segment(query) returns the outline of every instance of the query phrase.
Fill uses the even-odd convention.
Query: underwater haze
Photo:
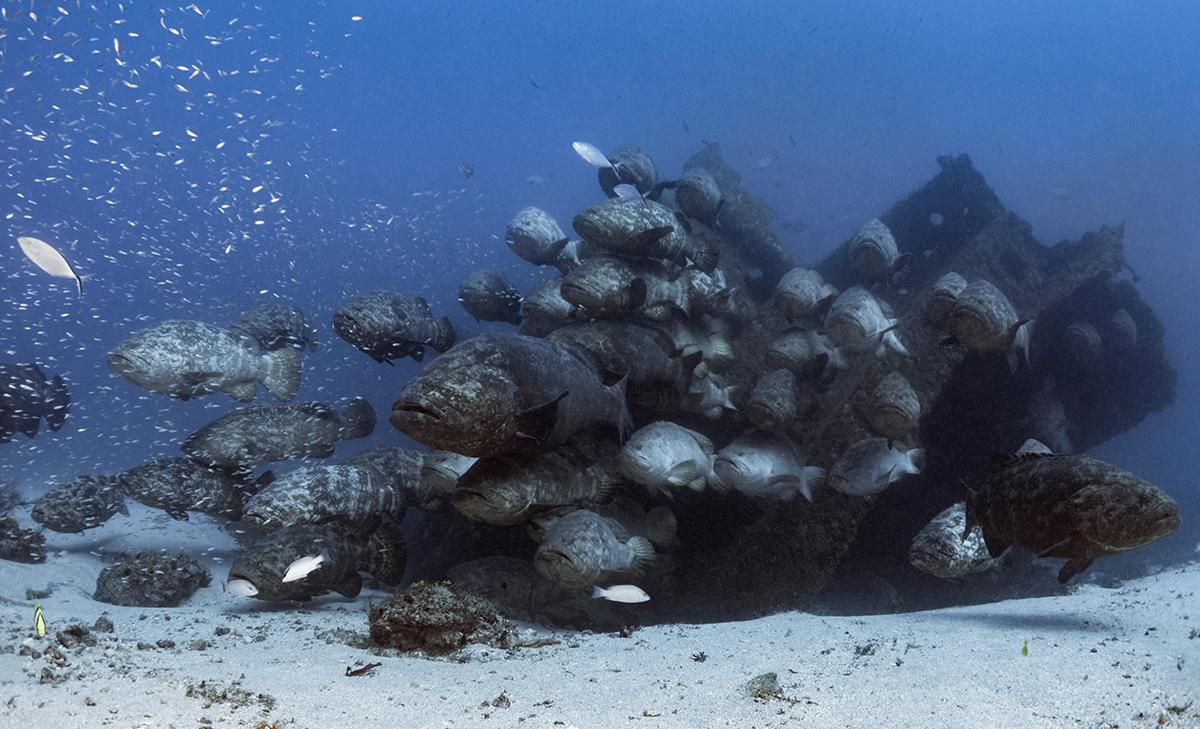
[[[1200,287],[1200,5],[1188,2],[653,2],[322,2],[0,0],[0,364],[33,363],[66,381],[72,403],[64,427],[0,442],[0,480],[21,489],[21,525],[35,529],[26,506],[53,487],[85,474],[118,474],[157,458],[181,458],[180,443],[197,430],[242,405],[223,392],[183,399],[141,388],[111,369],[107,356],[133,334],[167,320],[195,320],[223,328],[264,303],[299,307],[316,331],[293,403],[369,400],[378,418],[369,436],[338,442],[335,463],[381,445],[427,450],[431,441],[388,420],[405,387],[443,358],[428,345],[423,358],[375,362],[333,331],[333,315],[352,297],[383,288],[426,300],[435,318],[449,316],[461,346],[482,333],[515,333],[511,324],[475,320],[459,303],[459,283],[474,270],[498,270],[524,294],[555,270],[523,261],[506,244],[506,228],[522,207],[541,207],[570,235],[573,216],[608,198],[571,142],[588,141],[609,154],[621,144],[637,144],[672,182],[696,154],[714,149],[740,177],[740,190],[771,208],[770,230],[796,264],[815,268],[873,219],[940,174],[939,156],[965,154],[1008,211],[1031,224],[1033,237],[1047,246],[1123,223],[1126,270],[1110,273],[1162,323],[1161,360],[1175,370],[1170,406],[1147,405],[1131,422],[1102,432],[1086,454],[1145,480],[1177,501],[1180,527],[1128,553],[1104,558],[1079,580],[1110,587],[1200,558],[1200,334],[1195,314]],[[928,454],[943,491],[895,520],[895,535],[867,534],[819,568],[822,590],[720,606],[732,583],[682,580],[677,599],[653,616],[621,603],[618,624],[718,622],[804,608],[834,614],[948,607],[1003,597],[1074,599],[1049,572],[1011,566],[1028,589],[976,591],[916,574],[891,544],[909,544],[920,524],[956,499],[957,477],[979,489],[992,452]],[[287,602],[265,608],[222,585],[242,545],[243,528],[193,514],[186,523],[139,507],[114,517],[121,533],[111,551],[215,549],[196,615],[218,615],[230,604],[254,617],[289,619]],[[18,576],[38,584],[79,582],[89,594],[105,542],[49,533],[49,559]],[[706,559],[686,556],[688,538],[719,530],[722,500],[699,506],[689,524],[688,504],[739,497],[714,488],[640,500],[675,510],[682,546],[672,567],[685,572]],[[408,578],[442,579],[450,556],[435,553],[430,534],[452,533],[446,513],[412,517],[403,526]],[[870,290],[900,309],[923,294],[903,279],[940,259],[920,243],[908,267]],[[53,278],[25,257],[16,240],[28,235],[58,249],[82,279]],[[399,588],[367,582],[376,602],[320,601],[301,607],[305,614],[328,607],[362,633],[366,609]],[[534,546],[516,521],[479,543],[528,560]],[[736,400],[710,434],[718,451],[746,430]],[[1,604],[28,633],[28,597],[0,587]],[[921,346],[917,320],[900,316],[897,330],[915,352]],[[1196,665],[1180,660],[1176,678],[1200,685]],[[55,567],[56,558],[91,552],[94,561]],[[16,562],[0,562],[0,583],[18,579]],[[282,404],[260,386],[253,407]],[[764,313],[773,302],[749,281],[758,309]],[[271,465],[276,476],[318,460]],[[35,678],[10,677],[36,698]],[[808,465],[834,471],[824,452]],[[752,330],[770,317],[756,313],[743,326]],[[1043,301],[1035,289],[1008,298]],[[892,487],[890,510],[908,493]],[[1200,588],[1193,570],[1178,585]],[[734,235],[714,217],[715,235]],[[783,624],[754,628],[774,637]],[[870,531],[890,520],[876,511]]]

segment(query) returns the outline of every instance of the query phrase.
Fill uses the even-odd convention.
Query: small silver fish
[[[258,594],[258,588],[252,583],[245,579],[233,579],[225,583],[224,590],[230,594],[243,597],[252,597]]]
[[[52,246],[37,238],[22,236],[17,239],[19,246],[28,259],[44,272],[54,277],[72,279],[76,282],[79,296],[83,296],[83,289],[82,278],[78,275],[62,253]]]
[[[610,601],[629,604],[634,604],[650,601],[650,597],[644,590],[634,585],[625,584],[604,588],[597,586],[593,587],[592,597],[605,599]]]
[[[329,559],[329,552],[322,552],[321,554],[315,555],[304,556],[297,559],[290,564],[281,580],[282,583],[294,582],[303,579],[313,572],[320,568],[323,563]]]
[[[587,142],[579,141],[574,141],[571,146],[574,150],[585,162],[598,168],[614,168],[613,164],[603,152],[597,147]]]

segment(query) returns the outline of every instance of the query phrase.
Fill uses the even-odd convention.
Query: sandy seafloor
[[[1085,584],[1069,596],[1017,600],[978,606],[882,616],[831,617],[792,613],[735,623],[640,628],[629,637],[527,628],[561,643],[509,651],[474,646],[452,660],[374,654],[345,642],[345,635],[367,633],[366,603],[384,596],[368,589],[356,600],[321,598],[299,609],[226,596],[220,588],[235,543],[203,516],[183,523],[133,505],[132,512],[84,535],[48,535],[51,554],[42,566],[0,562],[0,727],[301,727],[305,728],[424,727],[1099,727],[1200,726],[1200,562],[1178,567],[1110,589]],[[161,547],[203,556],[215,579],[181,608],[123,608],[91,600],[103,553]],[[96,634],[96,646],[70,648],[53,684],[38,681],[47,659],[18,655],[23,641],[46,649],[57,631],[75,622],[91,626],[102,613],[110,617],[116,631]],[[50,631],[44,640],[33,638],[31,605],[24,591],[50,585],[54,593],[41,601]],[[746,681],[765,672],[777,672],[783,697],[761,700],[746,694]],[[345,668],[361,660],[383,663],[371,676],[346,677]],[[200,684],[245,701],[213,701],[193,692]]]

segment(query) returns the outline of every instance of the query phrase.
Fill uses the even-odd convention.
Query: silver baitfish
[[[960,294],[967,285],[966,280],[956,272],[947,272],[938,279],[933,286],[928,304],[927,313],[928,320],[935,325],[944,329],[948,327],[949,318]]]
[[[813,499],[812,490],[825,482],[827,473],[823,468],[805,465],[803,456],[792,442],[779,436],[762,432],[751,432],[743,435],[717,453],[713,468],[717,478],[724,487],[747,495],[787,500],[801,494],[810,503]]]
[[[879,300],[863,287],[853,287],[841,293],[832,305],[825,319],[825,329],[829,337],[840,347],[852,352],[874,352],[877,357],[883,357],[888,349],[902,356],[910,355],[900,340],[895,330],[900,322],[886,314]]]
[[[816,331],[796,327],[792,327],[778,334],[768,346],[764,356],[765,363],[770,370],[785,369],[801,378],[818,377],[828,369],[844,369],[849,365],[835,343],[826,336]]]
[[[694,166],[685,170],[675,186],[675,198],[680,209],[684,214],[702,222],[709,223],[716,219],[723,202],[721,191],[716,179],[702,167]]]
[[[867,408],[867,418],[874,430],[889,440],[901,440],[914,429],[921,414],[921,406],[917,394],[904,376],[898,372],[892,372],[880,379],[873,392]]]
[[[280,476],[249,499],[244,506],[244,519],[265,530],[273,530],[300,524],[314,524],[337,521],[353,524],[367,524],[383,515],[394,521],[402,519],[408,504],[404,493],[392,479],[383,478],[371,469],[356,465],[338,464],[320,464],[302,467]]]
[[[637,145],[623,144],[616,147],[605,156],[612,166],[599,168],[597,173],[600,185],[605,194],[611,197],[615,195],[614,187],[621,183],[633,184],[641,194],[646,195],[654,192],[661,179],[657,166],[651,157]]]
[[[251,343],[262,350],[273,350],[285,347],[290,347],[300,350],[316,350],[316,330],[308,323],[302,310],[296,307],[279,304],[265,304],[245,312],[228,328],[229,332]]]
[[[688,488],[699,492],[711,484],[717,484],[712,469],[715,451],[712,441],[702,434],[671,422],[659,421],[645,426],[634,432],[617,457],[616,466],[624,476],[634,482],[670,496],[673,489]]]
[[[801,390],[801,384],[795,375],[787,369],[776,369],[758,379],[743,409],[748,419],[759,428],[773,432],[785,431],[793,425],[803,412],[812,406],[812,399],[806,390]]]
[[[775,288],[774,297],[776,304],[789,322],[793,322],[823,315],[836,299],[839,293],[837,289],[825,281],[819,272],[801,267],[797,267],[790,270],[781,277]]]
[[[965,503],[959,502],[939,513],[913,538],[908,554],[909,562],[916,568],[930,575],[947,580],[953,580],[991,569],[997,563],[988,552],[981,530],[977,525],[967,532]]]
[[[478,321],[501,321],[516,325],[521,324],[521,308],[522,298],[518,290],[499,272],[488,270],[481,270],[469,274],[459,286],[458,300],[466,312]]]
[[[670,341],[659,331],[635,324],[603,320],[560,327],[547,338],[568,346],[576,346],[588,353],[599,371],[619,374],[625,376],[631,403],[654,410],[667,409],[676,405],[685,393],[694,367],[701,361],[701,354],[697,352],[675,357]]]
[[[432,494],[436,494],[442,497],[449,498],[457,487],[461,477],[480,459],[470,456],[464,456],[460,454],[448,451],[432,451],[424,454],[420,471],[421,479]]]
[[[621,476],[608,461],[595,461],[571,444],[552,451],[530,455],[480,459],[460,479],[451,499],[453,506],[462,514],[473,521],[496,525],[511,525],[524,523],[552,509],[598,503],[609,500],[622,483]]]
[[[1122,308],[1118,310],[1109,318],[1106,330],[1107,340],[1114,345],[1120,351],[1132,350],[1138,342],[1138,326],[1128,311]]]
[[[118,513],[128,515],[119,478],[110,476],[85,475],[68,482],[56,485],[36,500],[32,507],[31,516],[34,521],[53,531],[65,533],[76,533],[102,525]]]
[[[563,444],[582,430],[609,425],[623,436],[631,429],[623,380],[607,386],[586,355],[552,341],[507,333],[488,333],[466,340],[438,358],[406,385],[392,409],[391,422],[399,430],[429,447],[483,458],[521,451],[546,451]]]
[[[866,281],[873,282],[889,278],[904,267],[912,257],[910,253],[900,254],[893,233],[880,219],[873,219],[861,226],[849,244],[849,254],[856,269]]]
[[[560,257],[570,241],[554,218],[538,207],[526,207],[518,212],[507,227],[505,240],[510,249],[520,257],[536,265],[558,265]]]
[[[971,283],[961,291],[950,315],[948,328],[953,339],[970,351],[981,353],[1002,351],[1006,353],[1011,371],[1015,372],[1023,359],[1028,365],[1028,353],[1030,334],[1030,320],[1019,318],[1015,309],[1008,299],[995,285],[983,279]]]
[[[1128,551],[1154,542],[1177,530],[1181,523],[1178,504],[1164,491],[1134,474],[1089,457],[1028,452],[1020,455],[993,454],[984,489],[967,494],[965,535],[976,525],[980,526],[990,555],[998,558],[1008,547],[1016,545],[1041,557],[1067,558],[1057,579],[1062,584],[1088,568],[1097,557]]]
[[[174,319],[138,332],[121,342],[107,357],[108,364],[113,371],[138,386],[184,400],[222,391],[241,402],[252,401],[255,395],[255,385],[261,383],[279,400],[290,400],[300,386],[301,364],[299,354],[290,347],[262,353],[228,331],[197,321]]]
[[[249,470],[268,463],[301,458],[326,458],[333,455],[336,443],[342,440],[362,438],[371,434],[375,425],[375,413],[366,399],[353,399],[340,413],[331,406],[315,402],[239,409],[220,417],[189,436],[181,446],[185,455],[206,465],[235,470]]]
[[[210,468],[187,458],[158,459],[133,468],[119,475],[122,490],[131,498],[149,507],[162,509],[173,518],[186,521],[190,510],[234,521],[240,520],[245,501],[264,483],[273,478],[268,472],[251,484],[225,470]]]
[[[616,254],[630,258],[650,258],[669,261],[681,266],[692,264],[700,270],[711,273],[715,270],[719,259],[719,248],[707,237],[689,235],[682,219],[667,207],[656,202],[645,200],[634,201],[610,200],[596,205],[577,214],[572,223],[576,232],[587,241]]]
[[[37,436],[41,421],[44,418],[50,430],[55,432],[61,429],[69,412],[71,401],[68,389],[58,374],[48,381],[41,368],[34,364],[0,364],[0,443],[8,442],[14,434],[19,432],[29,438]]]
[[[534,565],[541,574],[558,583],[570,586],[582,586],[606,583],[625,577],[639,575],[655,561],[657,555],[651,541],[645,537],[632,535],[626,527],[614,519],[602,516],[594,511],[580,509],[561,516],[540,520],[542,541],[535,553]]]
[[[574,320],[575,316],[575,306],[563,298],[561,294],[562,277],[556,276],[539,282],[523,300],[521,304],[521,314],[523,321],[520,327],[520,333],[537,337],[543,337]]]
[[[401,446],[378,446],[359,453],[342,461],[342,465],[364,469],[375,478],[387,483],[402,497],[405,506],[433,510],[443,507],[445,495],[434,491],[421,475],[426,453]]]
[[[279,530],[258,538],[234,560],[228,575],[229,581],[244,580],[255,587],[254,598],[266,601],[306,600],[333,591],[349,598],[357,597],[362,587],[361,572],[367,572],[384,584],[397,585],[403,579],[406,563],[406,549],[400,530],[392,525],[383,525],[368,535],[346,525],[300,525]],[[288,569],[296,560],[314,554],[326,555],[319,568],[299,580],[283,582]]]
[[[919,474],[924,464],[924,450],[919,448],[906,450],[893,448],[885,438],[866,438],[848,447],[841,455],[829,471],[828,484],[839,492],[851,496],[865,496],[879,493],[906,474]]]
[[[438,352],[444,352],[454,344],[457,334],[448,317],[435,320],[428,304],[423,298],[410,296],[390,291],[373,291],[356,297],[347,302],[334,314],[332,322],[335,332],[344,340],[379,363],[387,362],[407,356],[422,362],[426,346]]]

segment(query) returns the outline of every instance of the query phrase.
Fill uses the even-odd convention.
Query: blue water
[[[1019,4],[923,3],[915,10],[891,3],[649,3],[355,2],[171,3],[6,3],[0,33],[0,239],[33,234],[57,245],[89,276],[85,298],[32,268],[12,243],[0,269],[0,359],[37,362],[68,377],[75,401],[65,430],[0,446],[0,475],[28,486],[91,471],[113,472],[177,451],[178,440],[232,405],[221,395],[184,403],[140,390],[109,373],[102,356],[126,335],[160,319],[189,317],[223,324],[257,303],[278,300],[300,305],[321,327],[321,349],[306,357],[301,399],[337,400],[365,394],[382,415],[418,364],[377,365],[336,338],[327,325],[332,311],[348,296],[379,286],[421,295],[468,331],[479,329],[455,303],[457,283],[468,271],[491,266],[526,288],[539,273],[507,251],[503,227],[518,208],[538,204],[563,221],[600,197],[594,174],[571,152],[570,141],[583,138],[606,148],[630,141],[648,150],[668,176],[707,141],[717,141],[750,190],[770,202],[782,221],[804,221],[802,234],[775,228],[799,261],[811,262],[935,173],[937,154],[967,152],[1009,208],[1028,220],[1046,244],[1123,220],[1130,260],[1141,276],[1140,290],[1164,320],[1168,353],[1180,372],[1177,404],[1095,451],[1167,488],[1185,507],[1185,528],[1170,541],[1179,554],[1196,544],[1200,343],[1194,316],[1200,222],[1200,55],[1200,7],[1188,2]],[[402,440],[383,420],[371,439],[340,445],[340,452]]]

